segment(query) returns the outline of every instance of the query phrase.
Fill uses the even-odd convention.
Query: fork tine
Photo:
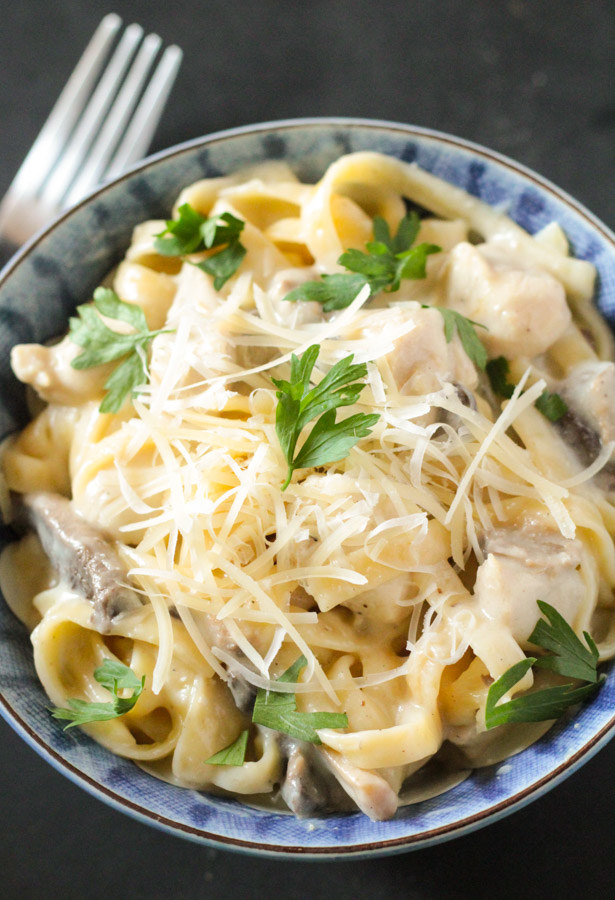
[[[149,34],[143,42],[121,89],[116,98],[100,133],[96,139],[85,163],[64,201],[64,206],[69,206],[81,199],[88,191],[99,183],[102,174],[115,148],[141,92],[143,85],[163,40],[157,34]]]
[[[143,33],[143,29],[138,24],[131,24],[125,31],[118,46],[105,70],[61,159],[42,191],[42,199],[45,204],[51,206],[61,206],[61,202],[71,181],[79,168],[90,143],[106,114]]]
[[[0,205],[0,228],[10,219],[25,189],[30,196],[41,185],[51,169],[84,107],[93,85],[101,70],[111,45],[122,24],[122,18],[111,12],[102,19],[60,95],[46,121],[19,169]]]
[[[163,54],[152,78],[142,97],[124,137],[107,170],[105,178],[110,179],[118,176],[131,164],[142,158],[146,153],[172,87],[183,56],[182,50],[177,45],[170,45]]]

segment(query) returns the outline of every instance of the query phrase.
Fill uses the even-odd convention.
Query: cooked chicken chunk
[[[480,336],[493,356],[503,355],[507,357],[524,356],[533,357],[544,352],[563,334],[571,319],[563,285],[551,275],[537,268],[526,268],[515,260],[508,247],[501,247],[494,243],[487,243],[477,246],[463,241],[451,251],[447,265],[443,268],[440,283],[444,304],[485,326],[487,330]]]
[[[394,345],[394,349],[387,356],[394,379],[401,393],[408,394],[430,393],[439,389],[444,382],[458,382],[471,389],[477,385],[476,369],[466,354],[457,335],[448,344],[445,337],[443,317],[435,308],[422,308],[418,307],[405,309],[396,308],[381,310],[370,315],[361,330],[362,337],[379,341],[389,338]],[[395,336],[405,329],[399,338]]]
[[[74,369],[71,364],[78,354],[82,352],[82,348],[67,338],[52,346],[36,344],[21,344],[14,346],[11,352],[11,366],[16,376],[21,382],[31,385],[42,399],[48,402],[70,405],[75,405],[86,401],[102,393],[104,383],[113,368],[110,364],[83,370]]]
[[[530,528],[513,530],[502,527],[488,534],[484,543],[487,557],[478,570],[474,591],[476,601],[488,618],[501,621],[521,646],[525,646],[538,618],[537,599],[550,603],[574,628],[587,591],[583,578],[577,568],[581,559],[580,546],[577,540],[565,540],[559,533]]]
[[[383,821],[393,817],[397,809],[399,801],[398,794],[384,778],[376,772],[358,768],[350,763],[340,754],[333,750],[325,749],[322,753],[326,763],[346,792],[361,810],[374,821]]]

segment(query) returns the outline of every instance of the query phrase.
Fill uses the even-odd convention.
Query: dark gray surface
[[[249,2],[183,0],[155,4],[141,0],[24,0],[3,5],[0,31],[1,121],[0,194],[5,190],[99,19],[112,10],[180,44],[186,53],[179,79],[153,145],[154,150],[221,128],[286,117],[318,115],[342,115],[392,119],[436,128],[479,142],[518,159],[565,188],[613,227],[615,218],[615,3],[606,1],[567,2],[475,0],[356,2],[269,0]],[[300,898],[313,896],[395,898],[610,896],[615,878],[615,816],[613,794],[615,741],[558,789],[512,817],[454,842],[403,856],[367,861],[317,863],[255,859],[203,848],[153,830],[103,806],[48,767],[0,721],[0,896],[32,898],[167,898]]]

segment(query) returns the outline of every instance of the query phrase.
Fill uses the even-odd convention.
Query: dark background
[[[615,2],[595,0],[548,2],[544,0],[391,0],[380,4],[363,0],[285,0],[175,0],[171,3],[136,0],[25,0],[2,4],[0,23],[0,196],[6,188],[101,16],[112,10],[179,44],[186,51],[180,74],[151,149],[156,150],[222,128],[287,117],[323,115],[365,116],[428,126],[480,142],[525,163],[574,195],[613,228],[615,221]],[[46,765],[0,720],[0,896],[27,898],[301,898],[325,895],[337,898],[454,898],[611,896],[615,877],[614,743],[546,797],[489,828],[440,846],[400,856],[365,861],[323,862],[265,860],[206,848],[160,833],[102,805]]]

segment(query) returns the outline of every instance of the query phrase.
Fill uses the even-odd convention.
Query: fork
[[[116,176],[146,153],[176,76],[182,57],[182,50],[174,45],[167,47],[145,86],[162,44],[159,35],[149,34],[143,39],[143,29],[137,24],[129,24],[112,51],[122,25],[120,17],[111,12],[102,19],[45,123],[0,204],[0,237],[6,243],[19,246],[65,208],[75,203],[100,183]]]

